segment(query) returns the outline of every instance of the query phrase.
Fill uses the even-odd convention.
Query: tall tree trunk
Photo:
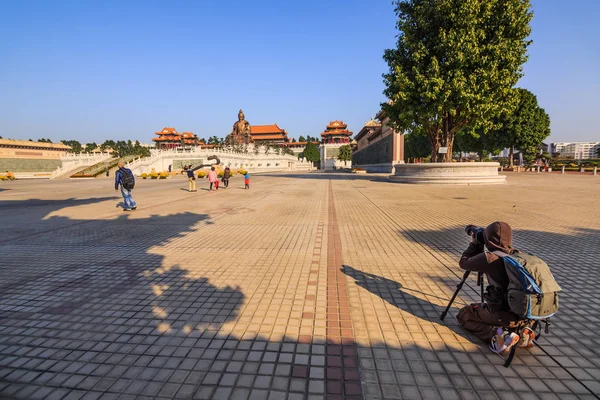
[[[514,159],[514,148],[515,147],[511,146],[509,152],[509,165],[512,169],[514,165],[513,157]]]
[[[454,135],[454,129],[453,124],[452,117],[449,113],[445,113],[442,122],[442,128],[440,144],[438,148],[438,159],[442,162],[452,162],[452,151]],[[439,147],[446,147],[446,153],[443,154],[439,154]]]
[[[447,152],[444,156],[444,162],[452,162],[452,153],[454,137],[454,133],[453,132],[449,132],[448,134],[447,141],[445,145],[447,148]]]
[[[438,155],[440,144],[440,140],[437,129],[431,128],[431,130],[428,134],[431,146],[431,158],[430,162],[437,162],[438,160]]]

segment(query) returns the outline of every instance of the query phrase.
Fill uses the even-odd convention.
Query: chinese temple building
[[[251,137],[255,144],[259,145],[267,143],[276,144],[284,144],[289,142],[290,140],[286,131],[280,128],[276,123],[272,125],[255,125],[251,126]]]
[[[389,123],[389,119],[384,111],[380,111],[374,119],[369,120],[355,137],[356,145],[353,149],[352,160],[353,167],[363,168],[368,172],[380,172],[388,173],[392,172],[395,164],[404,163],[404,135],[400,132],[394,130]]]
[[[40,173],[40,177],[49,177],[49,173],[62,165],[61,158],[72,148],[62,143],[53,143],[26,141],[22,140],[0,139],[0,171],[4,172],[8,171],[20,173]]]
[[[165,127],[162,131],[154,133],[159,136],[152,139],[156,144],[157,149],[169,149],[188,146],[194,146],[198,145],[198,136],[190,132],[178,133],[175,128],[171,127]]]
[[[372,142],[376,140],[381,137],[382,133],[382,126],[381,122],[379,122],[372,118],[372,119],[368,121],[356,136],[355,139],[357,143],[356,150],[361,150],[365,148]]]
[[[352,136],[353,132],[347,130],[347,125],[342,121],[335,120],[330,122],[326,127],[325,131],[321,133],[322,140],[324,144],[350,144],[350,137]]]

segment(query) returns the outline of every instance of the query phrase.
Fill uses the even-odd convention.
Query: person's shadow
[[[405,288],[398,282],[373,274],[358,270],[345,264],[341,269],[342,272],[354,279],[356,284],[374,294],[390,304],[421,319],[436,323],[440,323],[440,315],[445,308],[448,299],[432,294],[413,289]],[[452,316],[448,315],[443,323],[456,334],[465,338],[471,339]],[[442,305],[433,303],[410,293],[420,294],[425,297],[438,299]]]

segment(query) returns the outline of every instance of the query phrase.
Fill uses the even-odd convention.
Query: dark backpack
[[[127,168],[120,168],[119,171],[121,172],[122,176],[121,181],[123,188],[127,190],[131,190],[134,188],[135,184],[135,179],[133,174],[131,170]]]
[[[502,257],[509,280],[509,285],[506,293],[509,309],[523,319],[542,320],[550,317],[558,311],[558,292],[562,290],[555,280],[547,264],[537,256],[522,252],[518,252],[511,254],[495,251],[496,255]]]

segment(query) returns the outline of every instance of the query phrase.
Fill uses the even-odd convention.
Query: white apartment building
[[[600,147],[600,142],[557,142],[551,144],[551,150],[552,154],[559,153],[561,158],[571,158],[580,160],[593,158],[597,158],[597,152]]]

